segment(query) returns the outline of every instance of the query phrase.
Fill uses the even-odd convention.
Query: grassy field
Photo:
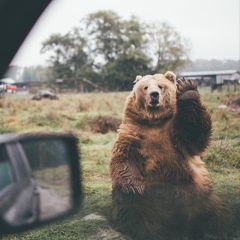
[[[55,223],[46,227],[20,235],[5,236],[3,239],[19,240],[38,239],[44,240],[55,239],[61,240],[70,239],[127,239],[111,230],[112,219],[111,218],[111,186],[108,171],[109,156],[116,137],[116,130],[121,121],[125,99],[128,93],[97,93],[60,95],[60,100],[50,100],[34,101],[30,100],[31,96],[26,93],[18,93],[14,95],[7,94],[5,99],[0,99],[0,133],[17,132],[52,131],[57,132],[67,131],[74,132],[79,137],[82,156],[83,182],[85,195],[84,198],[84,206],[80,213],[65,221]],[[239,92],[232,93],[224,92],[220,93],[203,93],[203,100],[207,106],[212,116],[214,131],[212,144],[203,158],[212,174],[211,176],[215,185],[215,190],[230,207],[233,211],[235,216],[233,237],[228,239],[238,239],[239,234],[236,228],[240,228],[240,175],[239,171],[240,165],[240,113],[238,107],[240,108],[240,99]],[[100,215],[105,218],[101,220],[85,220],[84,217],[92,213]],[[225,105],[229,106],[227,109]]]

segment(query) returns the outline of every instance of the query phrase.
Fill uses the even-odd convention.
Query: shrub
[[[100,133],[104,134],[110,131],[114,131],[116,132],[120,123],[121,122],[117,119],[111,116],[98,116],[93,119],[90,124],[91,126],[91,131],[95,133]]]

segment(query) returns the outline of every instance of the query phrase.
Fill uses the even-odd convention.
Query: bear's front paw
[[[199,99],[200,96],[197,89],[197,85],[194,81],[190,80],[185,80],[186,79],[182,80],[178,80],[177,83],[177,99],[181,101],[182,100],[187,100],[191,99],[194,100]]]

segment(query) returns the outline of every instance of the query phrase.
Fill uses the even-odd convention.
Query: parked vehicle
[[[12,93],[16,93],[17,91],[17,86],[13,85],[7,85],[7,92]]]

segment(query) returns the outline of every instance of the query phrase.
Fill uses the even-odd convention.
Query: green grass
[[[123,115],[123,108],[125,103],[125,99],[128,93],[92,93],[84,94],[60,95],[60,100],[55,100],[31,101],[30,96],[26,94],[14,95],[7,95],[6,99],[0,100],[0,112],[1,116],[0,125],[0,133],[15,132],[45,131],[50,132],[69,131],[73,132],[79,137],[80,141],[81,154],[84,192],[85,192],[83,209],[78,214],[67,220],[55,223],[46,227],[19,235],[13,235],[3,238],[4,240],[9,239],[19,240],[20,239],[28,240],[38,239],[42,240],[57,239],[110,239],[106,238],[89,237],[104,229],[111,229],[112,220],[111,217],[111,185],[108,170],[109,156],[116,137],[116,131],[108,131],[104,134],[99,130],[93,127],[94,123],[104,122],[112,126],[119,125]],[[233,113],[226,109],[221,109],[217,108],[219,105],[228,104],[239,98],[239,92],[231,93],[224,91],[221,93],[205,93],[202,98],[206,105],[212,116],[214,130],[212,144],[205,154],[203,158],[211,172],[211,176],[215,185],[215,190],[220,197],[231,207],[236,216],[234,224],[236,228],[240,226],[240,175],[239,171],[240,165],[240,121],[239,114]],[[105,217],[105,220],[84,220],[83,217],[92,213],[100,214]]]

